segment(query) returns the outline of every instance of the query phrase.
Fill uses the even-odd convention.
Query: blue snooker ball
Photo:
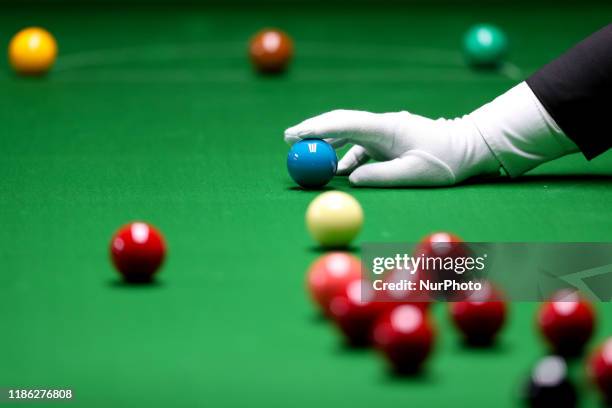
[[[304,139],[294,144],[289,151],[287,159],[287,167],[290,175],[296,183],[305,188],[320,188],[327,184],[335,175],[338,161],[336,153],[333,147],[325,141],[318,139]]]

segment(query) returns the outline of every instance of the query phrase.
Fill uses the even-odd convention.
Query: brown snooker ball
[[[252,38],[249,45],[249,55],[254,68],[261,73],[269,74],[280,73],[286,70],[293,56],[293,41],[287,34],[280,30],[276,29],[264,29],[255,34]]]

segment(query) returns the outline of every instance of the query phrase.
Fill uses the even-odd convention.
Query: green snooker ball
[[[508,46],[507,38],[503,31],[493,25],[487,24],[479,24],[470,28],[464,37],[463,43],[464,53],[469,64],[476,67],[495,68],[501,64],[507,52]]]

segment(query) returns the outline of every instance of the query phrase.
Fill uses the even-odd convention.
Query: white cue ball
[[[364,218],[362,207],[356,199],[350,195],[346,193],[338,191],[330,191],[318,195],[309,205],[306,214],[306,224],[309,231],[312,236],[321,246],[328,247],[339,247],[348,246],[361,230]]]

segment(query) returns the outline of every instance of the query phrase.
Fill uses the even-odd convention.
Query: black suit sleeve
[[[589,160],[612,147],[612,23],[579,43],[560,57],[545,66],[527,79],[527,83],[536,96],[568,137],[572,139]]]

